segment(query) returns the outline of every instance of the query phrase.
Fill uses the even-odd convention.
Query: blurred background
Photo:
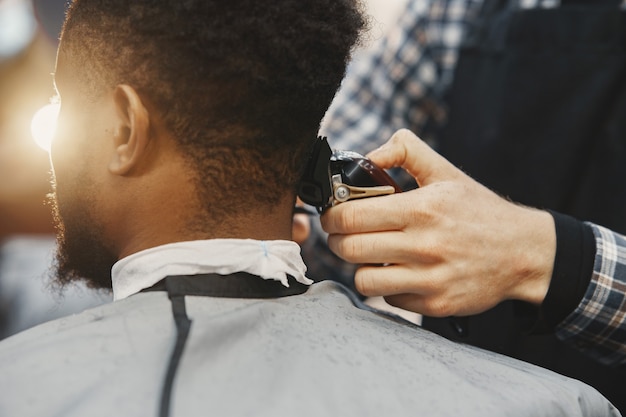
[[[48,104],[55,94],[52,81],[58,37],[69,0],[0,0],[0,339],[44,321],[82,310],[109,300],[111,296],[78,286],[67,289],[62,295],[50,286],[49,270],[53,258],[54,244],[52,221],[49,208],[45,204],[45,197],[50,189],[50,168],[45,143],[40,146],[34,141],[46,142],[54,131],[54,117],[35,117],[36,113]],[[372,19],[372,29],[363,48],[373,45],[393,23],[406,0],[367,0],[365,4]]]
[[[34,118],[37,111],[48,104],[55,93],[52,81],[58,37],[64,16],[66,0],[0,0],[0,339],[39,323],[75,312],[109,300],[109,295],[94,292],[79,286],[71,287],[63,294],[51,287],[48,272],[53,258],[54,240],[50,209],[43,203],[50,189],[48,152],[35,142],[31,131],[36,132],[40,141],[47,141],[53,132],[54,117]]]

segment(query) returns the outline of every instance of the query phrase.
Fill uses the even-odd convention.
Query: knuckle
[[[355,285],[357,289],[362,295],[369,296],[373,296],[377,295],[377,284],[376,280],[372,274],[370,273],[368,269],[361,268],[356,271],[355,277]]]
[[[423,277],[420,281],[420,285],[421,291],[425,294],[431,294],[431,297],[433,297],[432,294],[436,294],[440,293],[440,288],[441,284],[438,280],[431,277]]]
[[[453,307],[447,300],[440,297],[425,298],[423,305],[424,307],[424,313],[429,316],[436,317],[446,317],[454,315],[454,311]]]
[[[440,239],[430,237],[428,238],[422,238],[408,249],[410,258],[429,264],[441,263],[445,258],[445,253],[446,247]]]
[[[349,203],[343,205],[342,219],[341,220],[344,227],[347,232],[361,232],[363,224],[361,213],[358,209],[358,205]]]
[[[328,238],[328,244],[330,249],[337,255],[347,262],[356,263],[362,262],[363,246],[361,240],[358,236],[340,235],[330,235]]]
[[[438,215],[436,204],[433,203],[430,193],[420,190],[419,194],[416,189],[408,200],[400,206],[399,211],[403,224],[408,225],[415,225],[426,226],[434,223]]]
[[[359,230],[360,225],[359,214],[352,204],[344,203],[331,209],[321,217],[322,225],[324,230],[330,233],[352,233]]]
[[[404,142],[413,140],[416,136],[412,131],[406,128],[401,128],[394,133],[391,139],[396,142]]]
[[[345,238],[340,240],[338,249],[344,258],[350,262],[359,262],[362,254],[362,245],[361,240],[357,237],[353,236],[349,236]]]

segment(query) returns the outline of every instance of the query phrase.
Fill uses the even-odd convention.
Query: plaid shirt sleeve
[[[596,254],[593,275],[587,291],[578,307],[557,327],[557,337],[575,346],[587,355],[607,365],[617,366],[626,364],[626,236],[620,235],[605,228],[588,223],[592,227],[596,241]]]
[[[431,0],[427,1],[409,1],[398,22],[366,52],[357,55],[349,67],[347,75],[324,120],[320,133],[328,137],[332,147],[366,153],[386,142],[397,129],[404,128],[411,129],[427,141],[428,124],[443,122],[445,118],[442,97],[450,85],[465,27],[483,0]]]

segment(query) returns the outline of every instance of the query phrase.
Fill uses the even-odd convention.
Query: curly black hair
[[[314,140],[321,120],[342,80],[352,50],[366,24],[359,0],[79,0],[75,0],[68,12],[62,35],[62,47],[71,52],[75,64],[84,68],[78,76],[85,88],[85,97],[92,97],[121,83],[132,85],[143,98],[153,104],[186,155],[203,201],[215,218],[218,207],[211,203],[218,196],[228,196],[221,206],[224,213],[245,210],[253,202],[271,205],[282,199],[287,191],[293,192],[300,176],[306,153]],[[244,174],[249,180],[240,181]]]

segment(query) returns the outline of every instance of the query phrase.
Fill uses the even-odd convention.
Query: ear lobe
[[[127,85],[117,85],[113,93],[114,104],[118,118],[119,124],[114,133],[113,139],[114,143],[115,151],[109,164],[109,170],[112,174],[119,175],[126,175],[134,169],[145,155],[150,138],[149,131],[149,113],[134,88]]]

